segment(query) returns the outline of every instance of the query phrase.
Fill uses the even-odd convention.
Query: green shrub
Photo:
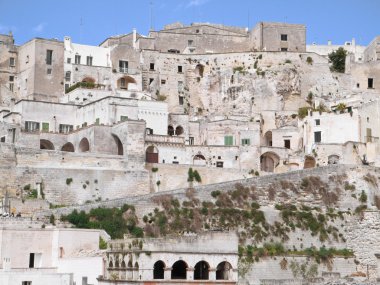
[[[313,63],[313,60],[309,55],[306,60],[306,62],[310,65],[314,64]]]
[[[299,118],[301,119],[305,118],[308,114],[308,109],[309,111],[310,107],[301,107],[300,109],[299,107],[298,114]]]
[[[211,196],[214,198],[218,197],[221,193],[219,190],[216,190],[211,192]]]
[[[328,57],[332,65],[331,66],[331,71],[343,73],[345,72],[345,61],[347,53],[347,52],[344,48],[340,47],[339,49],[332,52],[328,54]]]
[[[73,182],[73,179],[71,178],[67,178],[66,180],[66,184],[69,185]]]
[[[362,190],[361,195],[359,197],[359,201],[362,203],[366,203],[367,201],[367,194],[363,191],[365,190]]]
[[[104,241],[102,237],[99,237],[99,249],[103,249],[101,250],[107,249],[107,242],[105,240]]]
[[[152,168],[152,172],[157,172],[158,170],[158,168],[154,167]]]
[[[52,225],[55,225],[55,218],[54,214],[51,214],[49,220]]]

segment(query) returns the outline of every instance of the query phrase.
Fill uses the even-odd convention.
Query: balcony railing
[[[379,141],[379,137],[369,136],[365,136],[365,140],[368,144],[368,142],[373,143],[378,143]]]
[[[176,136],[157,135],[156,135],[146,135],[145,141],[146,140],[147,142],[158,143],[166,143],[179,144],[183,144],[185,143],[185,139],[184,137]]]
[[[139,70],[134,68],[123,67],[119,67],[118,70],[119,73],[123,73],[132,75],[140,73],[139,72]],[[114,72],[116,72],[116,69],[114,69]]]

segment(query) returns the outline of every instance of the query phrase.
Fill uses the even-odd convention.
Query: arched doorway
[[[219,263],[216,269],[216,280],[227,280],[231,279],[231,274],[232,268],[231,264],[225,261],[220,263]]]
[[[146,150],[146,162],[149,163],[158,163],[159,155],[158,149],[155,146],[151,145],[153,146],[149,146]]]
[[[164,271],[165,267],[166,267],[164,262],[160,260],[154,264],[153,275],[153,279],[164,279]]]
[[[202,64],[198,64],[195,69],[195,75],[201,77],[203,77],[204,71],[204,66]]]
[[[54,150],[55,149],[53,143],[51,141],[43,139],[41,139],[40,142],[40,149],[50,150]]]
[[[82,138],[82,140],[80,142],[79,147],[79,151],[82,152],[88,152],[90,149],[89,142],[87,138]]]
[[[133,78],[129,76],[124,76],[120,78],[117,81],[117,87],[120,89],[124,89],[128,90],[128,85],[131,84],[136,84],[136,80]]]
[[[111,268],[113,268],[113,263],[111,259],[109,262],[109,263],[108,267]]]
[[[197,263],[194,268],[194,280],[208,280],[209,278],[209,269],[210,267],[208,263],[204,261],[201,261]]]
[[[337,155],[329,155],[328,158],[328,164],[338,164],[339,162],[339,156]]]
[[[117,136],[113,134],[112,135],[112,136],[115,141],[117,148],[117,154],[119,155],[123,155],[123,145],[118,136]]]
[[[267,146],[272,146],[272,133],[271,131],[267,131],[264,136],[264,145]]]
[[[68,142],[62,146],[61,151],[69,152],[73,152],[75,151],[74,146],[71,142]]]
[[[171,274],[171,279],[182,279],[186,280],[187,278],[186,274],[187,272],[188,265],[183,261],[182,260],[178,260],[173,264]]]
[[[184,132],[184,130],[182,126],[177,126],[175,132],[176,135],[178,136],[183,134]]]
[[[310,168],[314,168],[316,166],[316,162],[314,157],[310,156],[305,156],[304,165],[304,169]]]
[[[260,158],[260,166],[262,171],[269,172],[274,172],[275,169],[279,163],[280,159],[280,157],[276,154],[272,152],[267,152],[263,154],[262,154]]]
[[[174,130],[173,126],[169,125],[168,128],[168,134],[169,136],[173,136],[174,134]]]
[[[198,154],[194,156],[193,159],[193,164],[196,165],[206,165],[206,161],[205,157],[201,154]]]

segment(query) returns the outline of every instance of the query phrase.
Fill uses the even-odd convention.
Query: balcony
[[[140,71],[138,69],[125,67],[119,67],[118,70],[119,73],[129,74],[130,75],[135,75],[140,73]],[[116,69],[113,69],[114,74],[116,71]]]
[[[145,140],[146,142],[153,143],[159,143],[176,144],[185,144],[185,138],[180,136],[175,136],[157,135],[146,135]]]

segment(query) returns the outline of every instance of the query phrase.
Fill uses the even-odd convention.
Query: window
[[[221,168],[223,168],[223,162],[219,161],[217,162],[216,163],[216,167]]]
[[[154,71],[155,69],[155,64],[154,63],[150,63],[150,70]]]
[[[288,48],[281,48],[281,51],[288,51]]]
[[[119,60],[119,72],[123,73],[127,73],[128,71],[128,61],[125,61]]]
[[[192,47],[193,45],[193,40],[188,40],[188,47]]]
[[[71,58],[67,58],[67,63],[70,64],[71,64]]]
[[[29,132],[33,132],[41,130],[40,129],[40,124],[37,122],[29,121],[25,121],[25,131]]]
[[[67,92],[70,86],[70,84],[65,84],[65,92]],[[78,99],[79,99],[79,98],[78,97]]]
[[[288,39],[288,35],[286,34],[281,34],[281,41],[287,41]]]
[[[194,137],[189,137],[189,145],[194,145]]]
[[[99,125],[100,123],[100,118],[96,118],[95,125]]]
[[[314,132],[314,142],[317,143],[321,142],[321,131],[317,131],[319,132]]]
[[[34,253],[30,253],[29,260],[29,268],[34,268],[34,262],[35,254]]]
[[[358,84],[357,82],[356,87],[359,88],[360,86],[359,82]]]
[[[240,144],[245,145],[250,145],[250,139],[242,139],[242,143]]]
[[[14,88],[14,76],[9,76],[9,90],[13,92]]]
[[[79,55],[75,55],[75,64],[81,64],[81,56]]]
[[[32,281],[22,281],[22,285],[32,285]]]
[[[178,66],[178,73],[182,73],[183,71],[182,66]]]
[[[15,58],[14,57],[10,57],[9,60],[9,65],[10,67],[14,67],[15,65]]]
[[[233,145],[233,136],[225,136],[224,139],[224,145],[227,145],[225,146],[229,145]]]
[[[149,78],[149,85],[155,80],[153,78]]]
[[[182,96],[177,97],[179,98],[179,105],[183,105],[184,103],[184,97]]]
[[[27,55],[26,58],[26,63],[29,63],[29,55]]]
[[[43,122],[42,125],[42,131],[45,132],[49,132],[49,123],[47,122]]]
[[[284,139],[284,147],[288,149],[290,149],[290,140],[286,139],[285,141]]]
[[[128,87],[127,86],[125,78],[121,78],[120,81],[120,88],[124,89]]]
[[[120,118],[120,122],[121,120],[123,122],[128,120],[128,116],[121,116]]]
[[[368,88],[371,89],[373,88],[373,78],[368,78]]]
[[[52,60],[53,50],[47,50],[46,55],[46,64],[50,65],[52,64]]]
[[[59,133],[63,133],[66,134],[73,131],[73,125],[63,124],[59,124]]]
[[[316,119],[315,121],[315,125],[318,126],[320,125],[320,119]]]
[[[166,80],[162,79],[161,81],[161,85],[165,85],[166,84]]]
[[[91,66],[92,66],[93,58],[92,56],[87,56],[86,59],[86,65]]]
[[[65,74],[65,81],[70,81],[71,79],[71,72],[69,71],[68,70]]]
[[[201,31],[198,29],[196,29],[196,33],[199,33]]]
[[[50,68],[47,69],[47,73],[48,75],[52,74],[52,69]]]
[[[3,142],[4,144],[6,137],[4,136],[0,138],[0,142]]]
[[[180,93],[184,91],[184,86],[183,81],[178,81],[178,92],[180,92]]]

